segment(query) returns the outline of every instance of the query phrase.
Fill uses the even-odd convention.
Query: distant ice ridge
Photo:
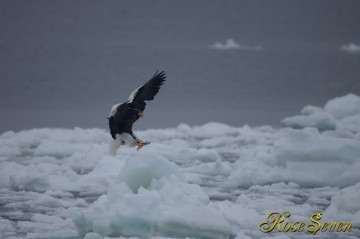
[[[322,131],[327,130],[336,130],[340,131],[344,134],[359,133],[360,131],[360,97],[354,94],[349,94],[344,96],[338,97],[328,101],[323,108],[315,106],[310,105],[305,107],[301,110],[301,115],[296,116],[288,117],[282,120],[282,123],[286,126],[296,128],[315,127]]]
[[[340,50],[350,53],[357,54],[359,54],[360,52],[360,45],[358,45],[354,43],[349,43],[345,45],[342,45],[340,48]]]
[[[343,187],[354,184],[360,181],[360,174],[356,173],[360,170],[360,142],[355,140],[329,137],[322,135],[314,128],[306,128],[300,131],[289,132],[289,135],[275,142],[272,148],[267,151],[251,151],[241,159],[234,164],[234,169],[228,178],[229,186],[249,187],[252,185],[263,185],[276,182],[295,182],[304,187],[338,186]]]
[[[311,121],[319,111],[334,120],[334,127],[323,127],[324,123],[292,127],[274,128],[270,126],[252,127],[233,127],[218,123],[209,123],[199,126],[180,125],[170,129],[152,129],[136,133],[142,138],[153,142],[137,152],[134,148],[121,147],[115,157],[109,155],[107,146],[112,137],[104,129],[32,129],[16,133],[10,131],[0,135],[0,238],[20,237],[25,238],[77,238],[94,239],[110,237],[119,237],[157,238],[162,237],[227,238],[262,238],[268,236],[258,231],[259,224],[270,210],[290,210],[294,220],[307,220],[312,213],[322,211],[326,217],[332,220],[352,220],[354,225],[360,225],[359,208],[360,157],[359,96],[349,94],[329,101],[323,108],[310,106],[304,108],[302,116]],[[320,234],[327,238],[360,238],[360,232],[357,226],[349,235]],[[296,234],[294,238],[303,238],[308,234]]]
[[[236,42],[234,39],[230,38],[226,40],[225,43],[216,42],[215,44],[209,46],[210,49],[225,50],[236,50],[253,51],[259,51],[263,50],[263,47],[261,46],[252,46],[242,45]]]

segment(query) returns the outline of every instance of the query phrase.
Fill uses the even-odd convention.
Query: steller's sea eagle
[[[158,92],[161,86],[164,82],[166,78],[164,70],[159,73],[158,74],[158,70],[153,77],[146,83],[132,92],[129,98],[126,102],[117,104],[112,106],[110,114],[108,118],[109,122],[110,133],[114,141],[111,149],[111,153],[116,155],[116,151],[119,146],[126,144],[130,146],[137,146],[137,150],[141,148],[145,145],[149,144],[149,142],[144,142],[141,140],[133,133],[132,128],[133,123],[141,117],[144,117],[144,110],[146,105],[145,101],[151,101]]]

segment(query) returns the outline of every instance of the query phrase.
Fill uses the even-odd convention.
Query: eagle
[[[157,71],[151,79],[143,85],[133,91],[130,96],[126,102],[113,105],[111,109],[110,114],[108,118],[109,127],[111,136],[113,140],[110,150],[113,155],[115,155],[118,148],[122,145],[128,145],[131,147],[137,146],[137,150],[138,150],[151,142],[145,142],[139,139],[134,133],[132,129],[133,123],[139,119],[144,117],[144,112],[146,104],[145,101],[149,101],[153,100],[155,96],[159,91],[160,87],[162,86],[166,79],[165,72],[161,71],[162,72]]]

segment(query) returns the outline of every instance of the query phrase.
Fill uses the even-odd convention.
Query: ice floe
[[[327,101],[324,107],[308,106],[304,107],[299,117],[291,117],[283,121],[285,127],[275,128],[270,126],[252,127],[234,127],[215,122],[197,126],[182,125],[167,129],[152,129],[135,132],[142,138],[151,139],[152,143],[137,152],[135,148],[121,147],[115,156],[109,155],[108,146],[112,139],[105,129],[34,129],[17,132],[6,132],[0,135],[0,238],[126,238],[130,237],[145,238],[262,238],[270,237],[283,238],[305,238],[309,234],[263,234],[258,227],[269,211],[291,211],[293,220],[308,220],[313,212],[324,211],[324,218],[331,220],[353,220],[353,229],[351,233],[343,234],[330,233],[321,235],[327,238],[360,238],[359,224],[360,140],[359,129],[360,101],[358,96],[351,94]]]
[[[261,46],[252,46],[244,45],[237,43],[234,39],[230,38],[229,38],[224,42],[226,43],[217,42],[212,45],[209,46],[210,49],[223,50],[235,50],[252,51],[259,51],[263,50],[263,47]]]
[[[212,208],[208,207],[209,199],[199,186],[194,184],[188,184],[183,176],[174,164],[170,162],[166,159],[155,155],[143,154],[127,160],[120,172],[116,184],[109,189],[108,195],[103,195],[91,206],[75,218],[75,223],[81,235],[86,235],[87,232],[94,232],[104,236],[136,236],[142,238],[149,238],[153,236],[182,237],[207,238],[227,238],[231,233],[230,225],[224,218],[220,212]]]
[[[339,220],[347,222],[352,221],[354,228],[360,228],[360,205],[359,201],[360,195],[360,183],[357,183],[356,185],[345,188],[339,191],[331,200],[330,206],[326,210],[324,214],[324,218],[335,218]]]
[[[314,106],[308,106],[304,107],[301,111],[301,115],[296,116],[288,117],[282,120],[282,123],[286,126],[295,128],[314,127],[318,128],[320,130],[338,130],[338,132],[345,131],[356,135],[360,133],[360,97],[354,94],[348,94],[348,95],[337,97],[328,101],[323,108]]]
[[[345,45],[342,45],[340,48],[340,50],[350,53],[355,54],[359,54],[360,52],[360,46],[354,43],[349,43]]]

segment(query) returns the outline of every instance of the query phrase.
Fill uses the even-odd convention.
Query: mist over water
[[[168,79],[153,102],[147,104],[145,118],[134,125],[136,129],[171,127],[184,123],[192,125],[215,121],[237,126],[245,124],[254,125],[268,124],[277,126],[282,118],[295,114],[304,106],[309,104],[322,106],[327,100],[351,92],[360,95],[360,54],[353,54],[340,50],[341,46],[352,42],[360,44],[358,1],[206,1],[157,1],[85,1],[1,1],[0,6],[0,111],[1,117],[0,132],[38,127],[107,127],[107,117],[113,104],[127,100],[132,90],[144,83],[158,70],[166,70]],[[261,50],[232,49],[226,50],[213,49],[209,47],[217,42],[224,42],[230,38],[244,46],[262,46]]]

